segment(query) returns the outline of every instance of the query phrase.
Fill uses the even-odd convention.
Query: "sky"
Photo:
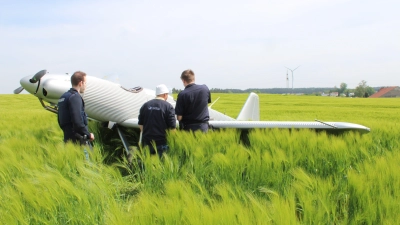
[[[196,73],[196,84],[205,84],[210,88],[234,89],[263,88],[338,87],[344,82],[350,88],[354,88],[364,79],[370,87],[391,86],[400,86],[400,0],[285,0],[219,0],[186,1],[174,0],[165,1],[121,0],[44,0],[38,1],[0,0],[0,94],[10,94],[20,86],[19,80],[23,77],[30,76],[44,69],[51,73],[72,73],[78,70],[84,71],[89,75],[108,79],[112,77],[126,88],[140,86],[153,89],[162,82],[171,88],[184,89],[179,75],[186,69],[191,69]],[[294,70],[292,80],[292,72],[286,68]],[[289,82],[285,79],[288,73]]]

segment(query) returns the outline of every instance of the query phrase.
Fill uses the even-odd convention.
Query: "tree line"
[[[350,93],[353,93],[353,96],[358,97],[364,97],[364,98],[368,97],[373,94],[381,88],[379,87],[371,87],[367,85],[367,81],[364,80],[363,79],[355,89],[348,89],[346,83],[342,82],[339,87],[336,87],[336,85],[333,89],[334,92],[338,92],[339,96],[346,95],[344,96],[350,97]]]
[[[210,93],[248,93],[252,92],[257,93],[282,94],[294,94],[317,95],[321,95],[322,93],[329,94],[333,92],[338,92],[339,96],[343,96],[352,97],[352,92],[355,97],[368,97],[381,88],[379,87],[371,87],[367,85],[367,81],[362,80],[359,84],[355,89],[348,89],[346,83],[342,82],[338,88],[337,86],[331,87],[320,87],[298,88],[250,88],[242,90],[243,89],[228,89],[214,88],[210,88]],[[174,93],[179,93],[183,89],[177,89],[173,88],[172,91]]]

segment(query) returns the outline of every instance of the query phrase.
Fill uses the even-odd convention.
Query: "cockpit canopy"
[[[134,93],[138,93],[142,91],[143,89],[143,88],[139,86],[131,88],[127,89],[129,88],[125,88],[121,86],[121,88],[129,92]]]

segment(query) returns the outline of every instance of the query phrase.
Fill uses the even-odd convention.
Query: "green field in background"
[[[400,99],[371,99],[259,94],[261,120],[278,120],[310,121],[317,119],[324,121],[341,121],[361,124],[371,128],[371,132],[363,135],[351,132],[336,136],[305,130],[254,130],[249,133],[249,145],[241,144],[239,130],[225,130],[195,135],[179,131],[171,134],[168,139],[170,150],[163,160],[148,155],[147,151],[135,151],[133,164],[129,167],[124,160],[110,165],[103,161],[108,152],[96,141],[90,161],[86,161],[81,147],[69,144],[63,145],[61,132],[56,121],[56,115],[44,110],[37,99],[31,95],[0,95],[0,224],[397,224],[400,211],[400,175],[398,171],[400,159],[400,145],[399,141],[400,125],[399,113]],[[235,118],[246,100],[247,94],[214,94],[212,100],[221,97],[212,107],[217,110]],[[101,136],[96,123],[90,123],[97,137]]]

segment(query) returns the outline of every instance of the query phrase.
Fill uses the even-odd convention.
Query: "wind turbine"
[[[293,93],[293,88],[294,90],[293,85],[293,73],[296,69],[300,67],[300,65],[294,69],[293,70],[287,67],[284,68],[288,68],[286,69],[291,70],[292,76],[292,95]]]
[[[288,75],[288,71],[287,69],[286,80],[286,88],[289,89],[289,80]]]

